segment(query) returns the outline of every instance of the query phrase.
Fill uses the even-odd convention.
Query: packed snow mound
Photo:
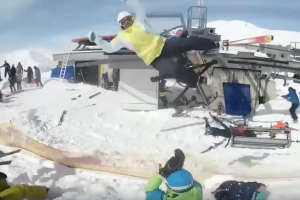
[[[50,70],[55,67],[57,63],[51,60],[51,54],[46,53],[42,53],[32,50],[20,50],[9,53],[7,53],[0,55],[0,65],[4,64],[5,59],[10,65],[14,65],[16,66],[20,61],[24,69],[27,69],[27,67],[32,66],[30,67],[36,66],[40,68],[41,72],[45,72]]]
[[[283,45],[290,45],[290,42],[297,41],[299,41],[300,35],[300,33],[298,32],[279,30],[270,30],[258,27],[250,23],[242,21],[237,20],[229,21],[222,20],[218,20],[218,21],[209,22],[207,27],[211,27],[216,28],[216,32],[222,36],[222,40],[226,39],[233,40],[237,40],[245,38],[266,35],[274,35],[274,40],[270,43],[272,44]]]

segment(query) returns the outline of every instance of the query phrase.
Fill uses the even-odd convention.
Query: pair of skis
[[[20,152],[21,150],[22,149],[17,149],[19,150],[16,150],[4,153],[5,152],[0,153],[0,158],[15,154]],[[0,162],[0,165],[8,165],[12,163],[12,160],[8,160],[10,161],[4,161]]]

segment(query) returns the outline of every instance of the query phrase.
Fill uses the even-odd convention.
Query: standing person
[[[23,71],[23,67],[21,63],[19,61],[17,67],[19,67],[23,74],[24,69]]]
[[[147,22],[145,12],[143,6],[136,0],[124,0],[127,4],[135,10],[135,17],[130,13],[126,11],[121,12],[118,14],[117,21],[122,29],[114,39],[110,43],[99,37],[93,32],[88,33],[89,40],[102,48],[106,53],[112,53],[124,48],[126,48],[136,53],[144,62],[148,67],[150,65],[158,71],[161,77],[168,78],[173,78],[186,80],[194,86],[197,82],[198,77],[194,76],[193,80],[189,80],[193,76],[191,71],[173,60],[174,57],[180,56],[184,53],[191,50],[204,51],[209,51],[220,47],[219,42],[216,42],[211,39],[197,36],[191,36],[186,38],[182,37],[176,37],[169,39],[166,38],[153,32]]]
[[[8,73],[9,77],[10,88],[12,93],[15,92],[16,92],[15,84],[16,82],[16,69],[14,65],[13,64]]]
[[[35,76],[37,87],[39,86],[43,87],[43,85],[41,81],[41,76],[40,69],[38,67],[34,66],[35,74]]]
[[[1,89],[0,92],[0,102],[3,102],[3,97]]]
[[[31,84],[32,82],[33,75],[33,71],[31,67],[30,66],[27,68],[28,69],[23,71],[27,72],[27,80],[28,84]]]
[[[17,90],[20,91],[22,91],[22,82],[23,72],[23,68],[20,64],[20,63],[17,65],[16,74]]]
[[[161,80],[159,83],[159,97],[163,104],[163,108],[165,109],[169,107],[169,103],[168,100],[166,96],[166,92],[172,93],[170,92],[172,91],[167,90],[166,85],[165,87],[166,81],[167,80]]]
[[[6,79],[6,76],[9,76],[10,66],[7,62],[6,60],[4,64],[2,67],[5,67],[5,74],[4,75]]]
[[[120,78],[120,69],[113,69],[112,75],[113,85],[113,89],[114,91],[118,91],[119,82]]]
[[[289,111],[294,122],[297,122],[298,120],[297,113],[296,115],[296,110],[299,106],[299,99],[297,93],[295,89],[291,87],[289,87],[288,90],[288,94],[284,95],[281,96],[291,102],[291,106],[289,110]]]

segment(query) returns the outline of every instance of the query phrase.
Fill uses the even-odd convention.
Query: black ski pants
[[[28,84],[31,84],[32,82],[32,76],[31,75],[27,75],[27,80]]]
[[[165,57],[174,57],[179,56],[183,53],[193,50],[202,51],[206,51],[217,48],[220,46],[212,40],[208,38],[204,38],[196,36],[191,36],[186,38],[178,37],[174,37],[167,40],[166,41],[161,53],[160,56]]]
[[[296,112],[296,110],[299,106],[299,104],[292,104],[289,110],[290,113],[293,119],[293,120],[297,120],[298,118]]]
[[[15,84],[16,80],[16,78],[15,77],[11,77],[9,80],[9,86],[11,90],[11,92],[16,92]]]
[[[184,53],[188,51],[194,50],[201,51],[214,49],[219,47],[213,40],[196,36],[191,36],[187,38],[175,37],[167,39],[161,53],[151,64],[158,72],[159,70],[159,75],[163,78],[172,78],[184,83],[189,87],[195,87],[195,85],[198,81],[199,77],[193,70],[186,68],[182,62],[184,59]]]
[[[36,81],[37,87],[39,86],[43,87],[43,85],[41,81],[41,78],[39,77],[37,77],[35,81]]]

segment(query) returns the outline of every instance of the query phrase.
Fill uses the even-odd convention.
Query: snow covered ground
[[[204,186],[204,199],[211,199],[210,192],[222,181],[235,178],[245,179],[253,177],[261,177],[271,190],[270,200],[280,199],[293,200],[300,196],[298,186],[300,182],[300,164],[298,160],[300,153],[300,144],[293,143],[291,149],[265,150],[224,148],[224,144],[213,151],[201,155],[200,152],[223,139],[204,136],[204,120],[200,119],[182,118],[173,119],[170,115],[175,111],[171,109],[152,112],[129,112],[121,110],[118,105],[120,99],[118,93],[83,84],[71,84],[49,79],[51,73],[47,72],[43,75],[44,89],[38,89],[34,86],[24,85],[26,91],[4,99],[5,103],[0,103],[0,124],[11,121],[14,125],[35,140],[57,149],[90,153],[94,154],[98,152],[109,154],[129,155],[143,159],[141,164],[146,168],[152,161],[158,159],[162,161],[171,156],[175,148],[181,148],[188,156],[186,168],[195,170],[199,168],[209,169],[219,175],[209,177],[201,181]],[[11,182],[16,183],[42,184],[51,188],[50,199],[144,199],[143,187],[147,181],[116,175],[79,169],[71,169],[53,162],[25,152],[10,156],[14,160],[12,165],[1,167],[1,171],[8,175]],[[292,127],[298,128],[298,125],[293,124],[288,113],[289,103],[279,97],[265,105],[261,106],[253,120],[258,121],[263,125],[269,126],[271,121],[277,121],[281,120],[289,122]],[[38,52],[25,51],[5,55],[10,57],[0,56],[0,62],[5,59],[9,62],[24,62],[24,69],[29,65],[43,66],[46,72],[51,61]],[[242,33],[250,34],[249,27],[251,28],[253,35],[241,35],[236,39],[264,34],[273,34],[276,39],[289,37],[289,40],[296,40],[296,36],[300,39],[300,33],[285,33],[262,30],[252,26],[244,22],[237,22],[244,25],[238,30]],[[215,22],[215,27],[221,30],[220,34],[231,35],[222,28],[236,22]],[[278,81],[277,88],[279,96],[287,92],[287,87],[282,87],[283,81]],[[8,85],[6,80],[0,83],[0,88],[4,94],[9,93]],[[56,127],[63,110],[68,110],[62,126]],[[208,112],[197,110],[189,114],[200,117],[208,116]],[[294,140],[300,139],[299,132],[295,131],[292,136]],[[87,97],[101,90],[101,94],[92,99]],[[133,163],[123,162],[118,165],[135,167]],[[1,151],[7,151],[13,148],[1,146]],[[290,86],[300,87],[290,82]],[[295,39],[290,37],[295,34]],[[246,27],[247,31],[242,31]],[[283,41],[284,46],[287,41]]]

